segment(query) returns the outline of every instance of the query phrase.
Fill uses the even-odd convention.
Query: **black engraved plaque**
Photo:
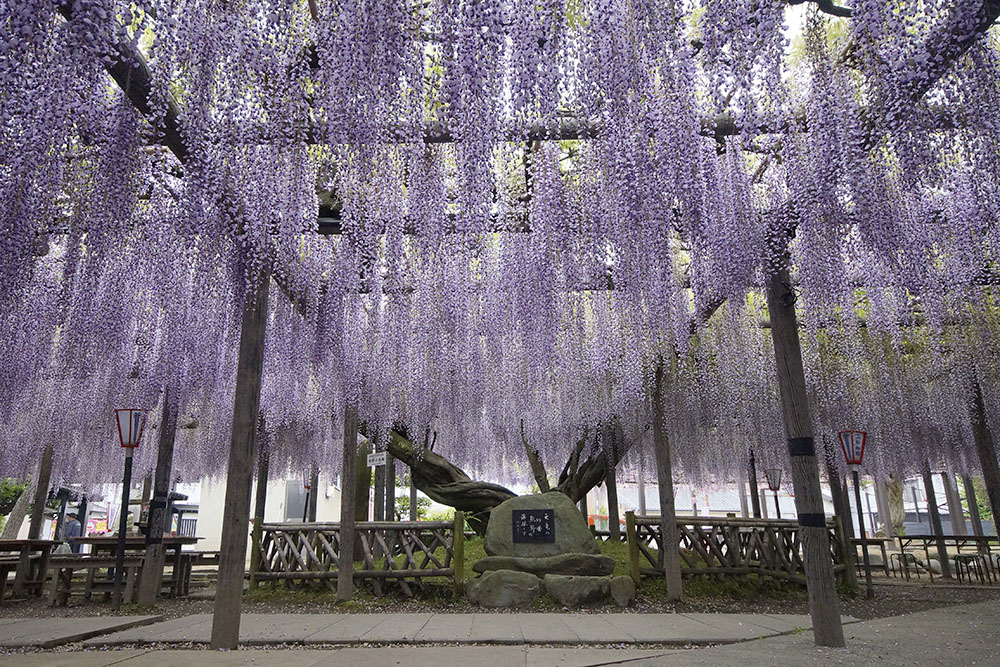
[[[514,509],[512,513],[513,543],[551,543],[555,541],[554,509],[532,509],[520,510]]]

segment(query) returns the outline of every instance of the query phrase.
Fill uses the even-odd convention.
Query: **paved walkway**
[[[791,632],[811,626],[808,616],[794,615],[687,614],[600,614],[487,613],[464,614],[407,613],[400,614],[244,614],[241,623],[241,643],[248,645],[298,644],[443,643],[536,644],[641,644],[648,643],[680,645],[730,643]],[[83,643],[87,647],[164,643],[208,643],[211,631],[211,615],[198,614],[96,637]],[[4,645],[0,627],[0,646]]]
[[[10,618],[0,619],[0,647],[9,648],[31,647],[48,648],[84,640],[99,635],[106,634],[156,622],[162,620],[163,616],[111,616],[107,617],[80,617]]]
[[[721,646],[692,649],[655,650],[591,648],[547,648],[524,646],[447,646],[363,647],[322,650],[303,648],[250,648],[237,651],[128,649],[53,651],[0,656],[0,666],[21,665],[28,667],[162,667],[178,665],[281,667],[466,667],[477,664],[492,667],[596,667],[600,665],[624,665],[628,667],[679,667],[683,666],[742,667],[765,665],[769,667],[798,667],[808,665],[999,665],[996,648],[1000,643],[1000,599],[988,602],[950,607],[903,616],[846,624],[847,648],[834,649],[814,647],[811,632],[799,632]],[[540,617],[545,624],[567,615],[521,615],[517,618]],[[631,615],[635,618],[647,618],[651,615]]]

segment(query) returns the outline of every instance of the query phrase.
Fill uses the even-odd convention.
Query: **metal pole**
[[[115,566],[112,610],[118,610],[122,604],[123,588],[123,577],[126,542],[127,521],[130,493],[134,447],[126,448],[123,480],[122,501],[120,513],[119,527]]]
[[[780,507],[778,497],[778,492],[776,489],[774,492],[774,498],[776,509],[776,518],[781,519]]]
[[[852,472],[855,489],[860,532],[860,538],[862,546],[866,585],[866,598],[871,599],[874,597],[873,592],[870,561],[862,507],[861,503],[860,484],[858,471],[855,467]]]

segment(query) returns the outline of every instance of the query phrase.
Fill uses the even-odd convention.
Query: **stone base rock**
[[[533,574],[508,570],[496,570],[486,572],[480,577],[469,583],[467,587],[467,596],[470,601],[484,607],[497,608],[512,607],[527,604],[542,594],[542,580]]]
[[[623,608],[631,606],[635,599],[636,593],[636,589],[635,584],[632,578],[628,576],[616,576],[611,579],[610,586],[610,595],[618,606]]]
[[[484,549],[489,556],[507,556],[537,558],[576,553],[589,554],[600,554],[600,549],[595,538],[578,508],[567,495],[560,492],[548,493],[515,497],[505,501],[492,510],[484,541]],[[551,509],[554,516],[554,542],[540,543],[513,543],[512,510]]]
[[[578,607],[582,604],[602,601],[609,595],[610,585],[610,578],[606,577],[575,576],[567,575],[550,575],[544,577],[545,590],[550,595],[561,605],[572,608]]]
[[[531,573],[540,576],[551,574],[589,576],[598,576],[609,575],[614,571],[615,561],[611,557],[597,555],[569,553],[541,558],[521,558],[509,556],[489,556],[479,560],[471,568],[478,573],[496,570],[511,570]]]

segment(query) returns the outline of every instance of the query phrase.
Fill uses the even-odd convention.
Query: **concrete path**
[[[111,617],[57,617],[35,618],[12,618],[0,619],[0,647],[7,648],[37,647],[42,648],[50,648],[91,638],[98,635],[116,632],[162,620],[162,616],[113,616]]]
[[[791,615],[690,614],[554,614],[512,613],[454,614],[409,613],[401,614],[244,614],[241,623],[241,644],[248,645],[303,644],[432,644],[447,643],[470,644],[662,644],[677,645],[730,643],[787,633],[810,627],[809,616]],[[85,647],[96,647],[173,643],[208,643],[211,631],[211,615],[199,614],[95,637],[84,642]]]
[[[252,664],[258,667],[465,667],[482,664],[491,667],[595,667],[601,665],[624,665],[628,667],[679,667],[683,665],[722,667],[800,667],[804,665],[999,665],[996,648],[1000,643],[1000,599],[988,602],[950,607],[903,616],[853,623],[845,626],[848,646],[840,649],[818,648],[813,645],[811,632],[801,632],[727,645],[684,650],[660,650],[589,648],[547,648],[524,646],[449,646],[365,647],[319,650],[300,647],[248,648],[237,651],[125,649],[50,651],[0,656],[0,666],[21,665],[28,667],[162,667],[180,665],[215,667]],[[550,623],[569,615],[519,615],[515,618]],[[635,618],[647,618],[651,615],[629,615]],[[770,617],[752,617],[760,621]]]

